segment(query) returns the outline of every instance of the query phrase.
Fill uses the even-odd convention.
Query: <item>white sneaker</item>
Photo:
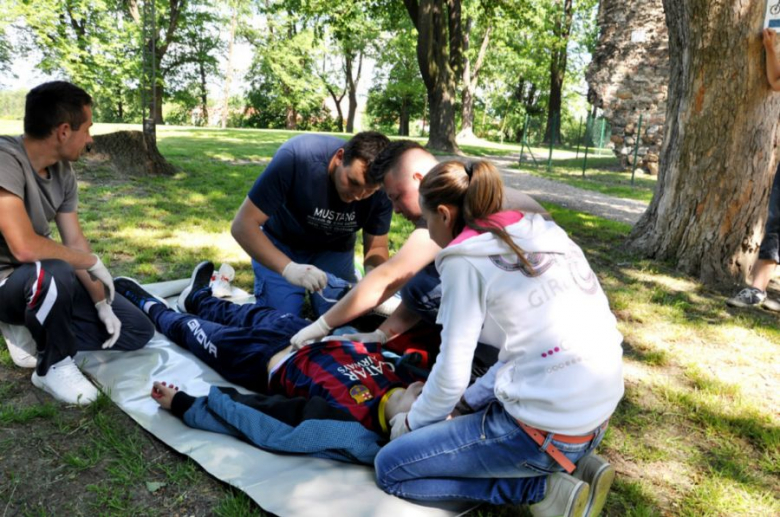
[[[95,386],[88,380],[84,376],[70,357],[66,358],[51,366],[45,376],[38,376],[37,371],[32,374],[32,383],[37,387],[51,394],[55,399],[69,404],[82,405],[90,404],[98,398],[99,392]]]
[[[212,295],[219,298],[227,298],[231,296],[233,291],[231,283],[234,279],[235,275],[235,271],[233,267],[228,264],[221,264],[219,270],[213,273],[211,277],[210,285],[212,289]]]
[[[14,325],[0,322],[0,330],[8,348],[11,358],[16,365],[23,368],[35,368],[37,364],[37,346],[30,332],[26,327],[19,325]]]

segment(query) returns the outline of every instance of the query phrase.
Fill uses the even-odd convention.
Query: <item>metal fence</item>
[[[596,154],[600,156],[613,155],[614,151],[609,145],[612,132],[611,126],[608,120],[602,116],[591,114],[577,121],[574,128],[569,120],[569,127],[560,128],[560,116],[553,117],[548,126],[546,117],[532,118],[526,114],[521,136],[521,147],[519,159],[520,164],[531,161],[537,166],[545,165],[548,171],[552,170],[553,153],[556,149],[560,150],[573,151],[575,160],[582,159],[582,177],[585,177],[589,156]],[[636,138],[633,151],[633,159],[631,163],[636,164],[640,138]],[[539,147],[547,150],[546,161],[537,157]],[[641,135],[642,121],[641,113],[638,118],[636,135]],[[633,187],[636,167],[632,165],[631,183]],[[537,155],[533,152],[532,147],[537,148]]]

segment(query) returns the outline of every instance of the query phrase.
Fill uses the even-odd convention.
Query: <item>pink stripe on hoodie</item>
[[[486,220],[499,225],[500,227],[504,228],[519,221],[524,217],[523,213],[516,211],[502,211],[489,216]],[[448,247],[461,243],[470,238],[480,235],[482,233],[468,227],[467,226],[455,239],[448,244]],[[479,220],[476,222],[483,225],[485,219]]]

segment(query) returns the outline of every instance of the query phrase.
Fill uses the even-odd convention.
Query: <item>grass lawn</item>
[[[548,210],[584,249],[607,293],[624,337],[626,394],[612,420],[600,452],[614,464],[619,474],[604,514],[618,516],[685,515],[780,515],[780,377],[776,358],[780,344],[780,327],[777,316],[757,310],[732,310],[724,306],[724,293],[716,292],[661,264],[628,255],[623,247],[629,226],[549,205]],[[105,397],[89,408],[82,410],[54,405],[49,397],[30,385],[29,372],[14,367],[4,346],[0,348],[0,508],[10,515],[261,515],[260,509],[244,495],[209,477],[193,462],[173,452],[140,429]],[[252,274],[249,260],[229,235],[230,220],[253,182],[289,132],[242,130],[223,131],[162,127],[158,132],[160,149],[180,170],[172,177],[126,177],[99,163],[81,162],[77,166],[80,183],[80,210],[85,232],[114,275],[131,275],[144,282],[186,277],[199,260],[228,261],[236,267],[238,285],[251,290]],[[394,219],[392,247],[397,249],[412,226]],[[484,507],[473,515],[502,516],[511,513],[502,508]],[[20,125],[0,121],[0,133],[19,133]],[[113,129],[98,124],[95,133]]]

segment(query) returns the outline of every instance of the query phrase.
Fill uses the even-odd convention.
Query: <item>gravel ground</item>
[[[632,225],[636,223],[647,208],[647,204],[642,201],[618,198],[591,191],[580,189],[569,185],[528,174],[516,169],[509,168],[515,161],[507,157],[491,156],[487,158],[498,167],[504,178],[505,184],[528,194],[538,201],[552,203],[570,209],[587,213],[611,220],[627,223]],[[461,156],[439,156],[438,160],[443,161],[454,159],[463,160]]]

